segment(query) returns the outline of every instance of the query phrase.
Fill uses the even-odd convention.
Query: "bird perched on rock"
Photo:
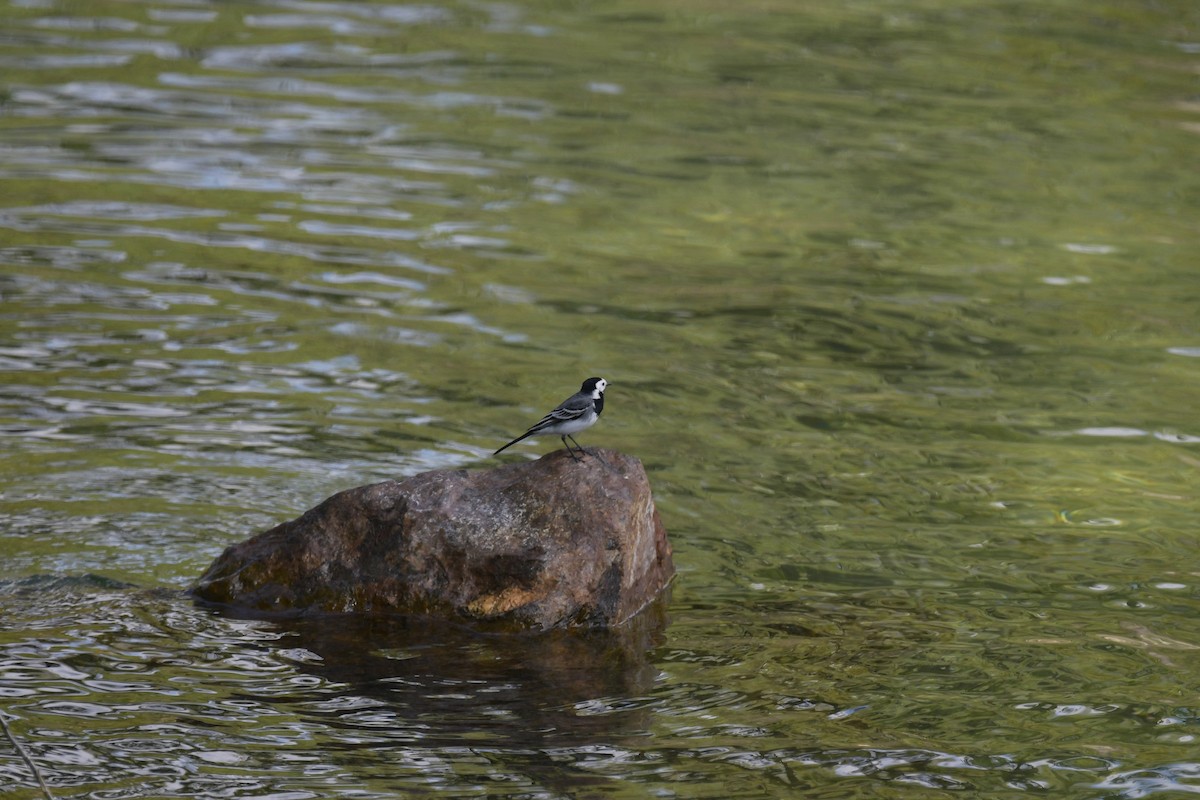
[[[585,430],[595,424],[604,407],[604,393],[608,383],[604,378],[592,377],[583,382],[580,391],[565,400],[520,436],[509,442],[494,452],[495,455],[526,438],[541,434],[559,435],[574,460],[579,460],[567,439],[581,452],[587,453],[574,439],[571,434]]]

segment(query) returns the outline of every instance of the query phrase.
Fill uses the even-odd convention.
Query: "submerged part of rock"
[[[298,518],[225,549],[192,590],[198,599],[258,614],[369,612],[409,613],[508,623],[516,627],[544,629],[570,625],[617,626],[632,616],[668,585],[674,573],[670,545],[652,499],[648,480],[640,460],[605,449],[576,463],[562,449],[535,461],[476,471],[439,470],[340,492]]]

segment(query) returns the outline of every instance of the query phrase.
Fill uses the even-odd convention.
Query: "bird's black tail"
[[[496,455],[511,446],[534,434],[534,431],[527,431],[526,433],[514,439],[495,451],[492,455]]]

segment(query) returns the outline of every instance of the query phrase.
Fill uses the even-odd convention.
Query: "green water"
[[[15,0],[0,8],[0,712],[55,797],[901,798],[968,797],[1143,798],[1200,792],[1200,561],[1195,544],[1200,474],[1200,281],[1200,7],[1191,2],[561,3],[180,2]],[[476,467],[591,374],[611,380],[604,418],[580,443],[616,447],[645,461],[680,570],[665,614],[622,636],[551,636],[512,643],[456,630],[415,631],[396,620],[279,625],[212,616],[180,595],[224,547],[351,486],[439,467]],[[15,745],[0,738],[0,785],[13,799],[44,796]],[[503,457],[532,457],[558,444],[545,438]]]

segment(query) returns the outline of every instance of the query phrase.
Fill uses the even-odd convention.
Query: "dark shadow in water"
[[[6,614],[20,626],[45,627],[59,644],[49,660],[87,667],[86,679],[105,675],[109,659],[129,660],[152,640],[155,653],[144,656],[148,676],[160,669],[165,640],[146,636],[155,626],[179,648],[167,659],[202,669],[213,653],[225,661],[257,651],[270,656],[265,670],[250,657],[243,667],[227,667],[196,695],[179,696],[178,722],[190,729],[230,730],[229,749],[253,748],[267,733],[252,731],[244,742],[234,730],[299,718],[313,758],[341,765],[347,775],[363,775],[401,796],[454,793],[476,796],[481,785],[496,789],[496,797],[514,792],[585,798],[610,779],[580,766],[594,751],[647,733],[649,697],[658,673],[649,654],[665,640],[667,594],[618,630],[561,630],[535,634],[495,634],[437,620],[394,616],[324,616],[267,620],[283,637],[247,637],[240,626],[213,625],[209,612],[228,619],[241,616],[196,603],[176,589],[142,589],[98,576],[77,577],[38,576],[0,583]],[[163,711],[157,695],[146,695],[148,719],[156,725],[175,712]],[[235,720],[224,715],[245,699],[246,715]],[[107,766],[102,777],[90,773],[78,780],[116,780]],[[213,691],[232,702],[209,704]],[[258,711],[265,706],[277,707],[280,717]],[[103,631],[103,644],[92,642],[93,631]],[[134,713],[142,694],[126,705]],[[141,767],[131,762],[120,767],[128,772]],[[88,687],[80,683],[80,698],[88,698]]]
[[[557,630],[534,634],[488,634],[438,620],[395,617],[315,617],[279,621],[280,627],[297,635],[287,643],[310,651],[322,660],[302,663],[299,668],[329,681],[347,684],[347,692],[402,706],[413,716],[431,724],[423,737],[444,735],[457,740],[462,733],[477,732],[482,710],[494,727],[499,719],[530,747],[542,744],[547,736],[560,740],[577,734],[589,739],[596,730],[611,734],[614,719],[574,713],[576,705],[590,700],[643,695],[651,689],[656,673],[648,652],[662,643],[667,622],[663,598],[623,626],[614,630],[592,629]],[[621,714],[624,727],[634,721]]]
[[[311,653],[302,655],[296,668],[345,688],[316,705],[310,696],[255,697],[254,701],[287,703],[333,733],[328,748],[332,759],[355,762],[357,752],[369,747],[375,757],[388,758],[383,751],[394,750],[398,761],[409,760],[414,753],[444,754],[469,752],[472,759],[484,759],[502,773],[519,774],[532,783],[569,796],[608,780],[573,766],[581,749],[644,734],[648,726],[648,703],[630,701],[648,696],[657,674],[649,653],[664,642],[669,598],[665,592],[650,607],[618,629],[557,630],[534,634],[491,634],[438,620],[383,616],[325,616],[277,620],[273,623],[293,634],[278,644]]]

